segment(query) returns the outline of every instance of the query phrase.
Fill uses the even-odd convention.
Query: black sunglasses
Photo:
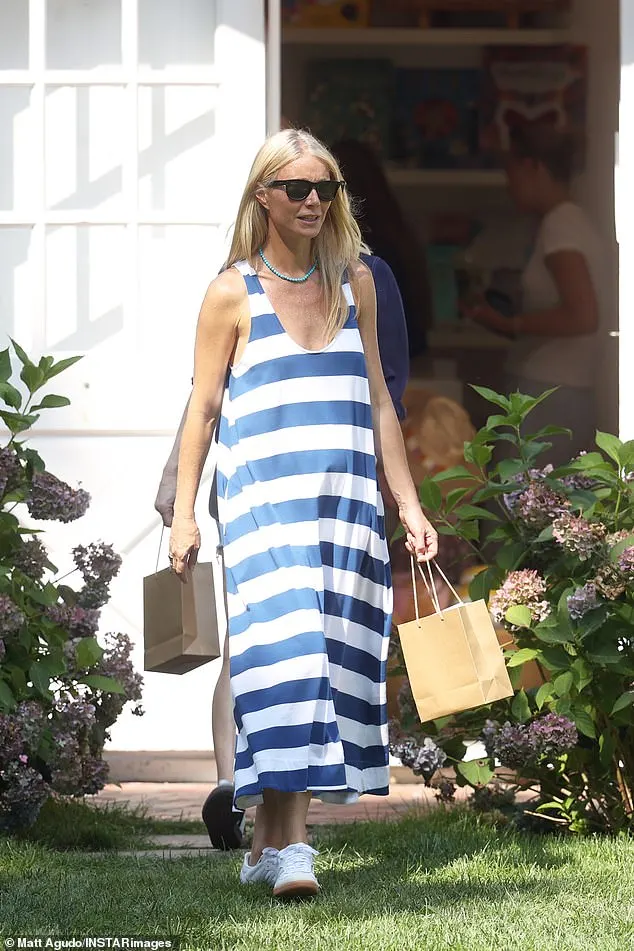
[[[316,182],[302,179],[292,179],[288,180],[276,180],[268,183],[266,187],[273,188],[281,188],[285,190],[288,198],[292,201],[304,201],[314,189],[316,192],[320,201],[325,202],[330,202],[334,200],[339,189],[345,187],[345,182],[337,180],[324,180]]]

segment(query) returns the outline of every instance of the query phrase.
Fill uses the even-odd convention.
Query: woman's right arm
[[[178,477],[170,542],[170,555],[174,571],[185,581],[188,568],[194,565],[200,544],[200,535],[195,521],[194,508],[203,468],[220,412],[228,367],[248,330],[249,319],[246,288],[240,273],[230,268],[217,277],[209,286],[200,311],[196,334],[193,389],[183,430],[178,465]]]

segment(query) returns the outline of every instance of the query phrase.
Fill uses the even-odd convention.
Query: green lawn
[[[367,951],[515,951],[628,951],[634,947],[634,840],[533,837],[502,832],[461,811],[447,815],[440,810],[394,823],[365,823],[319,830],[318,872],[324,893],[313,903],[279,904],[264,887],[240,888],[236,882],[240,857],[218,855],[169,861],[108,855],[96,858],[76,852],[56,853],[37,843],[6,840],[0,843],[0,936],[117,934],[180,935],[182,948],[241,951],[341,951],[346,948]]]

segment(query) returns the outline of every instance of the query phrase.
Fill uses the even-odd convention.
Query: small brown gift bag
[[[422,723],[512,696],[514,692],[506,668],[504,657],[485,602],[481,600],[467,603],[462,601],[438,565],[434,564],[459,603],[441,612],[430,566],[427,562],[428,582],[419,563],[418,568],[425,583],[435,608],[435,614],[423,618],[419,617],[413,557],[412,574],[416,620],[399,625],[398,629],[411,688]]]
[[[183,584],[170,568],[164,569],[144,578],[144,670],[178,674],[185,673],[219,657],[220,653],[218,623],[214,586],[213,567],[211,563],[202,563],[194,565],[187,583]]]

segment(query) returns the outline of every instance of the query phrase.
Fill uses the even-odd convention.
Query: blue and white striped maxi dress
[[[235,772],[235,804],[242,808],[261,803],[264,787],[289,792],[309,791],[327,802],[352,803],[363,793],[387,794],[389,781],[385,674],[392,608],[391,578],[381,496],[378,487],[367,369],[349,283],[343,289],[350,306],[346,325],[322,351],[307,351],[294,342],[277,318],[253,268],[245,262],[236,265],[246,281],[251,311],[251,332],[242,359],[230,369],[224,394],[218,440],[218,503],[226,572],[231,683],[237,729]]]

